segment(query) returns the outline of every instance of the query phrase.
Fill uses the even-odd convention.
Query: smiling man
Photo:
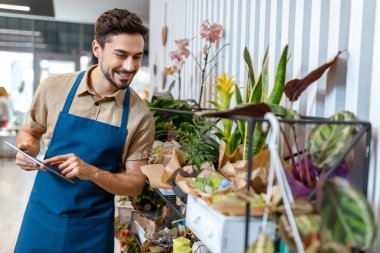
[[[129,85],[140,68],[143,54],[144,43],[148,30],[142,23],[140,18],[127,10],[115,9],[103,13],[98,19],[95,26],[95,38],[92,45],[93,52],[100,64],[90,67],[87,71],[53,76],[43,81],[37,89],[26,121],[17,138],[17,147],[35,157],[39,152],[41,139],[46,152],[44,163],[54,166],[65,176],[73,180],[74,185],[46,171],[39,171],[32,190],[14,252],[113,252],[114,245],[114,194],[134,196],[141,194],[146,179],[139,167],[148,163],[144,151],[152,145],[154,138],[154,120],[147,107]],[[41,169],[20,154],[16,154],[16,164],[24,170],[32,170]]]

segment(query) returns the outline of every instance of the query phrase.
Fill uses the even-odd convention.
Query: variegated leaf
[[[356,132],[356,125],[321,124],[315,126],[310,132],[308,138],[306,150],[308,154],[312,160],[315,166],[321,168],[328,168],[332,166],[342,155],[346,151],[354,136]],[[341,112],[330,117],[330,121],[351,121],[356,120],[355,115],[350,112]]]
[[[295,218],[296,225],[301,237],[301,239],[306,251],[304,252],[317,252],[316,249],[320,244],[320,235],[319,237],[320,230],[320,226],[321,220],[319,215],[313,214],[309,214],[305,215],[296,215]],[[279,223],[279,232],[280,236],[287,246],[293,250],[296,250],[296,248],[294,240],[294,236],[289,223],[288,219],[285,214],[280,216]]]
[[[376,238],[377,230],[373,212],[365,196],[352,186],[351,186],[347,180],[337,177],[327,180],[322,188],[322,195],[317,196],[321,204],[322,226],[322,230],[325,241],[341,243],[347,246],[363,250],[369,249]]]

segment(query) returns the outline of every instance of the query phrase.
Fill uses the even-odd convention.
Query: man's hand
[[[20,153],[17,153],[16,156],[16,165],[23,169],[27,171],[38,170],[36,169],[41,169],[39,166],[26,157]],[[36,157],[38,153],[37,152],[34,147],[27,143],[22,143],[17,145],[17,149],[18,147],[19,149],[33,157]]]
[[[91,165],[85,162],[74,154],[67,154],[65,155],[61,155],[50,158],[43,161],[44,164],[53,164],[51,165],[59,164],[58,168],[62,172],[60,173],[64,175],[68,178],[71,179],[75,177],[76,177],[82,180],[91,180],[94,176],[98,169]]]

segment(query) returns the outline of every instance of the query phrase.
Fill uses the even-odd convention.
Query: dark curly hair
[[[95,26],[94,37],[103,50],[105,44],[110,37],[116,35],[124,33],[133,34],[141,34],[145,40],[148,33],[148,27],[144,26],[140,18],[136,14],[129,11],[125,9],[116,9],[115,9],[104,12],[97,20]]]

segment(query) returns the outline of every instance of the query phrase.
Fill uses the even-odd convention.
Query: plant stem
[[[214,56],[209,62],[206,63],[208,63],[212,62],[222,50],[223,48],[229,45],[229,43],[225,44],[224,44],[221,49],[218,50],[218,51]]]
[[[205,79],[207,79],[212,72],[212,71],[217,65],[217,63],[215,63],[211,68],[209,72],[205,75]]]
[[[179,86],[178,84],[179,90],[179,94],[178,99],[181,99],[181,74],[179,69],[178,74],[178,82]]]
[[[200,69],[202,69],[201,65],[199,63],[196,58],[190,50],[189,52],[190,54],[193,58]]]
[[[211,42],[209,42],[208,47],[207,53],[205,54],[204,61],[204,65],[202,69],[201,70],[202,73],[201,78],[201,88],[199,98],[199,105],[201,105],[201,103],[203,92],[203,84],[205,80],[205,75],[206,67],[208,63],[207,61],[208,59],[209,54],[209,50],[211,46]]]

